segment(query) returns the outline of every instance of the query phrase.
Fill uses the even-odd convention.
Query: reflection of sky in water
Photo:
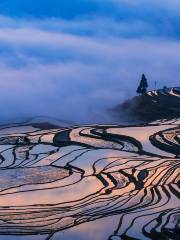
[[[100,220],[96,220],[92,222],[82,224],[76,227],[71,228],[61,232],[55,234],[52,238],[52,240],[58,240],[62,239],[65,240],[93,240],[91,239],[102,240],[107,239],[112,233],[117,226],[119,218],[120,217],[116,216],[114,217],[108,217]],[[45,240],[46,236],[45,235],[41,236],[4,236],[0,235],[0,239],[3,240]]]
[[[45,235],[43,236],[37,235],[39,236],[6,236],[0,235],[0,239],[3,240],[45,240]]]
[[[171,157],[174,155],[172,154],[161,150],[155,147],[151,144],[148,137],[159,131],[161,131],[168,128],[168,127],[170,128],[173,126],[169,125],[163,125],[165,126],[160,126],[138,127],[130,127],[127,129],[128,128],[110,129],[109,128],[108,132],[116,134],[121,134],[127,136],[131,136],[138,140],[143,145],[143,149],[146,151],[164,156]]]
[[[92,222],[82,224],[76,227],[71,228],[55,234],[52,238],[52,240],[61,240],[59,239],[66,240],[101,240],[108,239],[109,235],[111,235],[117,226],[119,218],[120,217],[116,216],[114,217],[110,217],[99,220],[96,220]],[[0,239],[3,240],[45,240],[46,236],[4,236],[0,235]]]
[[[108,239],[108,237],[112,234],[114,230],[117,226],[119,218],[120,217],[117,216],[113,217],[109,217],[99,220],[97,220],[93,222],[85,223],[76,227],[66,230],[56,234],[55,235],[52,239],[53,240],[57,240],[61,239],[66,240],[91,240],[103,240]]]
[[[0,182],[1,186],[0,199],[0,210],[2,215],[0,225],[1,230],[5,227],[10,232],[19,231],[32,229],[38,232],[63,230],[54,235],[50,240],[74,240],[105,240],[117,230],[116,234],[121,235],[125,233],[130,237],[135,236],[140,239],[146,239],[142,233],[142,225],[152,221],[148,229],[156,225],[155,219],[164,211],[170,208],[169,219],[173,219],[179,204],[175,193],[177,190],[178,160],[171,158],[162,158],[151,154],[156,148],[150,146],[149,136],[161,130],[172,127],[170,123],[166,125],[153,127],[152,126],[121,128],[122,127],[108,128],[105,136],[109,133],[130,136],[139,141],[147,153],[141,151],[135,141],[125,139],[118,143],[118,138],[104,138],[105,130],[98,127],[98,134],[92,129],[84,127],[72,129],[69,140],[63,137],[66,144],[61,147],[51,145],[54,134],[41,130],[37,134],[29,132],[28,138],[30,142],[25,146],[21,142],[16,145],[9,145],[9,139],[13,142],[18,139],[18,131],[22,134],[23,130],[17,127],[17,134],[14,135],[15,129],[2,131],[12,134],[9,138],[2,139],[0,149],[4,159],[1,164],[7,169],[1,169]],[[13,236],[0,237],[3,240],[45,240],[45,236],[36,235],[19,237]],[[10,156],[14,158],[13,165],[16,169],[8,169]],[[173,229],[174,224],[171,220],[170,225]],[[171,191],[169,184],[176,190]],[[62,229],[66,227],[72,227],[66,230]],[[37,142],[34,147],[34,138]],[[157,151],[159,154],[166,151]],[[61,133],[58,140],[61,141]],[[164,221],[168,217],[164,215]],[[27,132],[32,130],[28,127]],[[119,229],[118,224],[122,221]],[[166,196],[168,191],[170,197]],[[162,231],[159,226],[158,231]],[[131,226],[133,219],[135,220]]]

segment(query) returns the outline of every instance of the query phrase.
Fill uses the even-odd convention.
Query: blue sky
[[[1,120],[9,118],[36,116],[40,115],[60,118],[74,121],[80,123],[97,121],[101,120],[104,109],[112,107],[125,99],[134,95],[141,73],[145,73],[152,89],[154,85],[154,81],[158,81],[158,87],[178,85],[180,72],[180,29],[179,25],[180,17],[180,0],[162,0],[158,1],[152,0],[67,0],[0,0],[0,70],[1,74],[0,81],[1,94],[0,96]],[[106,115],[102,117],[106,120]]]
[[[180,16],[180,1],[176,0],[172,1],[168,0],[159,0],[161,1],[149,0],[144,1],[142,0],[80,0],[70,0],[66,1],[62,0],[14,0],[0,0],[0,14],[18,18],[35,18],[39,19],[54,18],[72,21],[79,19],[109,19],[113,20],[117,23],[127,23],[134,22],[138,24],[134,25],[133,33],[129,34],[131,37],[136,36],[163,36],[169,38],[179,38],[180,34],[179,24]],[[120,30],[116,33],[120,35],[123,34]],[[144,30],[142,25],[144,25]]]

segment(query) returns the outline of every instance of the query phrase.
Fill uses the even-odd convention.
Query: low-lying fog
[[[115,19],[95,16],[91,19],[87,17],[86,18],[69,20],[60,18],[52,18],[48,17],[43,19],[34,17],[29,18],[25,17],[20,18],[1,15],[0,20],[0,122],[9,119],[23,118],[30,117],[45,116],[77,123],[109,122],[113,121],[106,109],[112,108],[126,99],[130,98],[136,94],[136,89],[142,73],[145,73],[150,85],[148,89],[153,89],[155,80],[158,87],[178,85],[180,70],[180,42],[175,37],[167,38],[165,34],[172,33],[176,30],[171,28],[169,23],[166,33],[160,30],[156,32],[156,26],[142,21],[116,21]]]

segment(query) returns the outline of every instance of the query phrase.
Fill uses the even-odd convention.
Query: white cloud
[[[101,20],[91,22],[86,19],[79,24],[79,20],[70,22],[54,19],[39,20],[35,19],[27,23],[27,20],[21,20],[0,17],[0,86],[1,92],[0,97],[1,119],[19,117],[25,117],[41,115],[48,116],[81,122],[97,122],[102,120],[103,110],[112,107],[127,98],[132,96],[135,92],[141,73],[145,72],[150,82],[150,86],[153,87],[154,81],[158,81],[159,87],[165,85],[177,85],[179,81],[180,69],[180,43],[175,40],[168,40],[156,38],[127,38],[109,33],[108,26],[112,25],[112,20],[107,21],[107,28],[101,29]],[[80,34],[74,30],[80,25],[83,29],[94,29],[94,34]],[[112,26],[117,26],[114,21]],[[125,26],[129,27],[127,22]]]
[[[122,4],[126,5],[125,4],[133,7],[134,6],[142,6],[140,7],[146,6],[150,7],[151,6],[155,6],[156,8],[163,7],[173,9],[173,10],[175,9],[179,10],[176,8],[180,7],[180,1],[178,0],[158,0],[160,1],[152,0],[145,0],[147,1],[141,0],[106,0],[112,3],[114,3],[120,5],[124,5]]]

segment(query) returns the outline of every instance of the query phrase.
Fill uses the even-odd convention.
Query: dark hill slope
[[[178,87],[173,87],[175,88],[170,88],[162,89],[154,91],[147,92],[147,93],[140,96],[137,96],[130,100],[128,100],[121,104],[117,106],[114,110],[117,115],[123,112],[128,115],[133,116],[141,120],[151,121],[164,118],[169,119],[173,118],[180,117],[180,88]]]

